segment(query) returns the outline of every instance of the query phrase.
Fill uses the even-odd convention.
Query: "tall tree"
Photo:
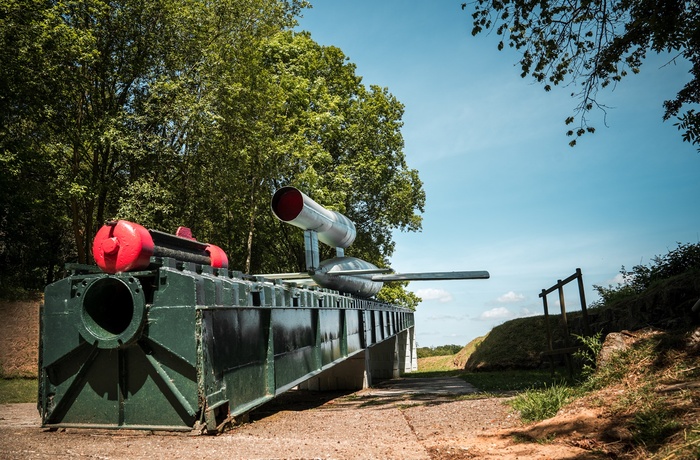
[[[691,65],[689,82],[677,92],[675,97],[664,102],[664,119],[677,118],[676,126],[682,133],[683,140],[695,144],[700,144],[700,114],[694,108],[700,101],[700,4],[693,0],[582,0],[572,1],[490,0],[476,0],[462,4],[462,8],[471,12],[473,26],[472,35],[494,30],[502,38],[498,45],[499,51],[507,45],[523,52],[520,61],[522,78],[530,75],[543,84],[547,92],[555,85],[574,82],[580,88],[571,95],[579,100],[574,115],[566,119],[566,125],[573,125],[578,117],[578,127],[567,130],[567,135],[575,138],[569,144],[576,145],[576,138],[596,130],[588,123],[587,114],[595,108],[605,111],[606,107],[599,97],[599,89],[614,85],[631,72],[638,73],[648,53],[668,53],[670,62],[686,59]]]
[[[46,227],[63,235],[66,223],[72,228],[70,237],[77,262],[88,262],[90,239],[104,219],[121,216],[137,218],[147,224],[170,223],[182,209],[171,182],[198,174],[189,167],[203,163],[198,154],[203,138],[215,131],[216,118],[211,110],[212,88],[218,80],[215,70],[223,54],[238,66],[246,65],[239,50],[256,44],[263,38],[291,25],[302,2],[254,0],[180,1],[170,0],[141,1],[68,0],[53,2],[26,0],[0,1],[0,36],[2,40],[0,75],[0,160],[7,171],[0,182],[4,192],[0,208],[0,228],[3,266],[24,257],[18,248],[29,247],[28,224],[20,225],[19,216],[31,216],[32,223],[47,221]],[[55,220],[37,219],[39,215]],[[41,237],[34,244],[40,248]]]
[[[3,268],[25,256],[32,240],[9,234],[15,226],[27,234],[33,222],[39,235],[37,248],[73,247],[73,261],[89,262],[89,240],[105,219],[122,218],[171,232],[179,225],[190,226],[197,238],[220,245],[228,252],[231,266],[252,274],[303,268],[302,234],[277,222],[268,208],[271,196],[281,185],[294,184],[323,204],[356,220],[360,233],[351,253],[384,266],[393,251],[392,230],[418,230],[425,197],[417,172],[406,165],[401,134],[403,107],[385,88],[365,87],[340,49],[317,45],[308,34],[289,31],[304,1],[228,0],[179,2],[172,0],[106,2],[99,0],[49,2],[0,0],[4,66],[0,70],[0,83],[3,87],[0,135],[0,160],[10,173],[0,178],[0,187],[9,194],[14,188],[31,192],[0,202],[0,260]],[[384,296],[414,304],[417,300],[399,288]],[[52,265],[70,257],[51,249]]]
[[[402,125],[403,105],[385,89],[374,86],[366,87],[355,73],[355,68],[338,48],[319,46],[308,33],[283,32],[271,41],[264,52],[266,63],[285,95],[274,127],[276,135],[285,140],[274,159],[275,172],[268,194],[281,185],[295,185],[323,205],[346,215],[358,226],[358,237],[347,253],[386,267],[394,249],[392,234],[393,230],[416,231],[420,229],[425,196],[417,171],[407,167],[403,150]],[[272,221],[269,228],[281,228],[285,237],[280,241],[267,240],[268,271],[303,270],[303,249],[301,233]],[[389,290],[384,298],[415,306],[418,300],[401,290]],[[333,255],[331,248],[324,248],[325,256]],[[279,230],[268,233],[279,235]]]
[[[65,210],[70,189],[65,186],[66,176],[55,172],[62,163],[51,124],[64,96],[69,90],[73,77],[71,72],[64,64],[66,60],[77,59],[81,37],[76,35],[52,9],[50,2],[30,1],[1,1],[0,6],[0,115],[0,284],[6,294],[8,286],[36,289],[53,280],[57,273],[57,267],[70,258],[73,251],[66,235],[68,223]]]
[[[267,101],[272,101],[264,69],[260,68],[259,50],[263,42],[291,24],[299,6],[295,3],[256,1],[243,2],[221,1],[215,6],[193,16],[200,18],[196,53],[186,50],[185,55],[197,55],[197,61],[176,74],[155,81],[143,103],[147,117],[141,124],[161,126],[155,139],[159,143],[150,152],[166,151],[159,161],[162,168],[146,169],[131,175],[138,183],[121,202],[118,213],[122,216],[134,216],[135,211],[143,211],[143,220],[159,227],[174,228],[180,225],[189,226],[198,238],[216,242],[230,252],[231,261],[237,268],[249,271],[251,251],[241,257],[245,249],[238,242],[251,240],[252,236],[242,234],[243,222],[249,222],[259,208],[254,191],[250,186],[269,174],[259,166],[269,150],[270,134]],[[144,210],[143,203],[152,203]]]

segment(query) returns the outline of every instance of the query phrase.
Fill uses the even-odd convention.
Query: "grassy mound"
[[[632,333],[626,333],[626,346],[614,353],[584,380],[574,383],[557,383],[542,389],[532,389],[518,395],[511,403],[525,421],[534,422],[516,434],[528,441],[542,442],[554,439],[602,454],[606,458],[649,459],[700,459],[700,327],[667,332],[649,328]]]
[[[594,306],[588,310],[589,321],[593,333],[599,332],[604,336],[611,332],[626,330],[634,331],[647,327],[655,327],[665,330],[674,330],[681,329],[690,324],[699,324],[698,317],[690,309],[700,297],[700,270],[692,270],[656,283],[642,292],[611,300],[607,303]],[[473,340],[458,354],[462,357],[469,356],[462,367],[470,371],[518,368],[538,368],[548,363],[540,354],[547,350],[545,316],[530,317],[514,319],[496,327],[481,341],[481,337],[476,347]],[[550,315],[550,327],[553,337],[554,349],[564,347],[565,342],[559,323],[559,315]],[[571,312],[567,316],[570,332],[577,335],[584,335],[581,312]],[[573,336],[570,340],[571,345],[579,345]]]
[[[464,368],[471,371],[482,370],[497,370],[517,368],[536,368],[541,366],[542,362],[540,355],[547,348],[546,329],[544,316],[514,319],[494,328],[475,348],[471,354],[466,346],[463,355],[469,355],[465,363]]]

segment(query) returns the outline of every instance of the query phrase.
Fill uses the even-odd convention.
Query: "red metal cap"
[[[210,257],[210,266],[217,268],[228,268],[228,261],[227,256],[223,250],[219,247],[215,245],[207,244],[206,250]]]
[[[180,226],[177,230],[175,235],[179,237],[188,239],[192,240],[196,240],[193,236],[193,235],[190,228],[186,227]]]
[[[120,220],[103,226],[97,233],[93,242],[93,256],[97,264],[104,272],[112,274],[120,272],[139,270],[147,268],[150,263],[150,258],[154,252],[154,243],[148,230],[138,224],[122,220]]]

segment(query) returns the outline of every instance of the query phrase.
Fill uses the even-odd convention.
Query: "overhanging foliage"
[[[578,102],[573,115],[566,119],[566,125],[573,125],[578,117],[578,126],[567,130],[567,136],[575,137],[569,144],[574,146],[578,137],[596,130],[588,123],[587,114],[595,108],[605,112],[607,108],[599,96],[599,90],[618,83],[629,73],[638,73],[648,53],[667,53],[670,64],[680,59],[691,63],[690,79],[674,98],[665,101],[663,119],[678,118],[676,125],[682,132],[683,140],[696,145],[700,143],[700,116],[696,111],[700,98],[700,7],[697,1],[617,0],[538,1],[526,0],[478,0],[462,4],[462,9],[471,11],[472,35],[493,31],[501,37],[497,49],[502,50],[506,45],[522,52],[520,63],[522,77],[532,76],[548,91],[557,85],[571,85],[574,89],[571,94]]]
[[[364,85],[340,49],[317,45],[307,33],[292,33],[295,18],[307,3],[295,0],[135,1],[74,0],[50,2],[0,0],[0,166],[0,264],[3,284],[36,289],[56,279],[65,261],[89,263],[91,240],[104,221],[117,218],[133,220],[147,227],[173,233],[179,225],[190,227],[197,239],[217,244],[228,253],[231,266],[248,273],[300,270],[304,263],[301,237],[274,220],[268,202],[277,187],[293,184],[325,206],[345,213],[358,224],[359,234],[351,254],[385,266],[394,248],[391,230],[418,231],[425,199],[418,173],[406,165],[401,134],[403,105],[384,88]]]

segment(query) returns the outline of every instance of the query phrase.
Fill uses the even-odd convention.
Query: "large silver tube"
[[[305,230],[312,230],[317,232],[318,240],[332,247],[346,248],[351,245],[356,236],[356,229],[354,223],[342,214],[325,208],[294,187],[283,187],[275,192],[271,204],[272,210],[276,217],[282,221]]]

